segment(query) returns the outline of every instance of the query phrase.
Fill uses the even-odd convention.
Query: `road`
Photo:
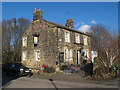
[[[6,88],[118,88],[118,86],[113,84],[114,85],[104,84],[95,83],[81,82],[74,82],[60,81],[49,79],[41,79],[37,78],[25,77],[22,77],[15,79],[11,81],[9,81],[11,82],[3,87]]]

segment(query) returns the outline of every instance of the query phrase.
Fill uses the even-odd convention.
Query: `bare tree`
[[[11,58],[10,51],[11,45],[10,47],[11,41],[11,34],[12,26],[12,22],[9,20],[5,21],[7,20],[3,20],[2,27],[2,37],[3,35],[2,40],[2,44],[3,48],[2,46],[2,52],[3,60],[6,61],[4,60],[10,61],[10,56]]]
[[[3,63],[9,62],[13,61],[20,62],[21,58],[20,60],[21,56],[21,38],[22,34],[26,29],[30,23],[30,20],[23,18],[19,18],[18,20],[15,18],[14,18],[10,20],[3,20],[2,25],[2,57]]]
[[[117,58],[119,54],[118,47],[118,37],[117,33],[111,34],[109,30],[105,26],[101,25],[96,25],[92,26],[92,32],[93,30],[92,39],[92,45],[93,49],[97,50],[99,55],[100,60],[104,66],[106,66],[111,67],[114,63],[115,59]]]

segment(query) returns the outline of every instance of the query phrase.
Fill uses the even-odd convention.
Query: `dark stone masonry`
[[[81,59],[83,55],[85,56],[88,61],[91,57],[91,51],[90,46],[91,48],[90,39],[90,35],[84,33],[74,29],[74,24],[73,19],[69,19],[64,26],[51,22],[44,20],[42,14],[44,13],[39,9],[35,9],[34,13],[33,14],[33,21],[25,31],[22,36],[22,52],[21,50],[22,58],[22,63],[24,63],[27,67],[36,68],[42,68],[40,67],[44,64],[47,65],[51,67],[55,67],[61,65],[68,65],[75,64],[73,65],[81,64],[79,65],[83,64]]]

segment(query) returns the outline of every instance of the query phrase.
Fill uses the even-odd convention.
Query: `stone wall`
[[[58,48],[57,32],[56,28],[51,28],[50,24],[43,21],[40,21],[36,22],[30,25],[32,26],[30,26],[31,28],[34,27],[36,25],[42,24],[46,25],[46,28],[45,29],[41,28],[37,28],[33,30],[28,34],[27,32],[29,31],[29,27],[27,31],[26,29],[26,33],[23,34],[23,37],[27,36],[27,47],[22,47],[22,52],[25,51],[27,52],[27,60],[25,61],[22,60],[25,65],[26,63],[26,66],[31,67],[39,68],[40,67],[44,64],[46,65],[55,67],[57,58],[58,58],[58,51],[57,46]],[[34,34],[38,34],[39,35],[38,38],[38,45],[34,47],[33,39],[34,35]],[[36,61],[35,58],[35,51],[40,51],[40,61]]]
[[[24,52],[27,52],[27,60],[22,60],[22,64],[23,63],[27,66],[33,68],[42,68],[40,67],[44,64],[47,65],[51,67],[56,67],[56,62],[60,63],[59,62],[59,55],[62,51],[64,54],[64,50],[65,48],[72,49],[72,60],[64,60],[64,62],[60,64],[62,65],[69,64],[78,64],[77,59],[77,54],[78,50],[80,52],[79,57],[80,58],[79,60],[80,64],[82,64],[81,57],[82,54],[85,49],[88,49],[89,51],[89,56],[90,54],[90,48],[91,46],[90,41],[90,37],[77,32],[67,30],[64,28],[60,28],[55,25],[54,24],[41,19],[40,20],[36,20],[32,22],[26,31],[24,32],[22,37],[27,37],[27,47],[22,47],[21,55],[23,51]],[[38,45],[34,47],[33,39],[35,34],[38,35]],[[65,42],[65,33],[66,31],[70,33],[70,42]],[[80,44],[75,44],[75,37],[76,33],[80,35]],[[40,61],[36,61],[35,54],[36,51],[40,51]],[[83,45],[83,37],[85,36],[89,39],[87,39],[88,45]]]

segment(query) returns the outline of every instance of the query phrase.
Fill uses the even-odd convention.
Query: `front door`
[[[80,51],[77,50],[77,64],[80,64]]]

